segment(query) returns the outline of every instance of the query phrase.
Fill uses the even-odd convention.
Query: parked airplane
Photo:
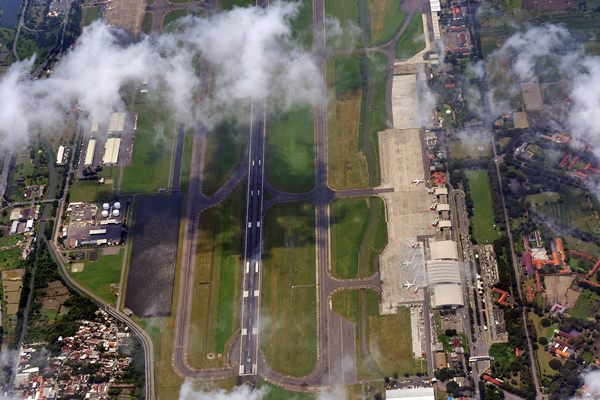
[[[411,181],[412,184],[416,184],[417,187],[419,184],[425,182],[423,181],[425,180],[416,178]]]
[[[416,282],[416,277],[412,284],[408,281],[405,282],[407,283],[402,284],[402,287],[409,289],[414,286],[415,286]]]

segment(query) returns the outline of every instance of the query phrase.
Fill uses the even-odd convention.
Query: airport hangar
[[[463,286],[460,268],[461,264],[458,260],[458,251],[456,242],[450,240],[430,241],[429,242],[429,249],[430,259],[426,264],[428,286],[432,289],[432,306],[435,308],[452,307],[452,308],[464,306]]]

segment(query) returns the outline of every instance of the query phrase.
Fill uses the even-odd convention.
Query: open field
[[[299,0],[299,9],[296,18],[291,21],[292,27],[292,36],[296,39],[307,49],[311,49],[313,42],[312,21],[313,13],[312,0]]]
[[[180,10],[175,10],[171,11],[164,15],[164,17],[162,23],[163,29],[168,32],[172,30],[174,26],[170,26],[173,22],[190,14],[190,11],[186,9],[178,9]]]
[[[379,316],[379,301],[375,292],[369,290],[364,292],[365,309],[367,321],[360,321],[360,311],[361,307],[359,290],[346,290],[337,292],[332,297],[333,310],[356,324],[357,356],[357,368],[359,379],[375,378],[383,376],[390,376],[396,373],[400,375],[407,373],[414,374],[420,370],[420,366],[412,356],[412,343],[410,331],[410,312],[408,308],[400,307],[398,314]],[[360,346],[361,338],[360,323],[367,323],[366,332],[367,354],[361,354]]]
[[[345,188],[375,186],[379,184],[379,170],[376,132],[386,128],[386,110],[385,103],[387,59],[380,55],[371,56],[339,56],[328,60],[327,65],[328,86],[331,94],[335,96],[330,102],[328,125],[330,184],[336,188]]]
[[[360,26],[359,19],[359,7],[358,0],[353,1],[343,0],[325,0],[324,4],[326,17],[338,20],[343,32],[341,35],[334,37],[327,37],[326,43],[327,47],[334,48],[341,48],[362,47],[362,42],[356,28]]]
[[[234,7],[246,7],[255,4],[255,0],[218,0],[218,4],[220,8],[227,10],[231,9]]]
[[[147,196],[138,198],[136,206],[135,224],[133,230],[133,242],[125,301],[125,306],[131,309],[138,317],[161,316],[170,315],[171,309],[176,257],[183,198],[181,194]]]
[[[85,26],[89,25],[94,21],[99,18],[100,18],[99,11],[99,6],[90,6],[92,7],[87,7],[83,8],[83,16],[82,20],[83,26]]]
[[[169,186],[169,180],[173,143],[176,124],[170,117],[167,110],[159,104],[151,104],[147,96],[142,96],[136,103],[135,110],[138,114],[137,126],[131,164],[125,168],[121,190],[127,193],[143,193],[154,192],[161,188]]]
[[[387,243],[387,234],[384,203],[381,198],[376,197],[372,198],[339,199],[330,204],[331,230],[332,271],[335,276],[346,279],[369,276],[377,270],[377,258]]]
[[[257,384],[257,388],[263,388],[266,392],[262,399],[263,400],[311,400],[316,398],[312,393],[302,393],[290,391],[281,388],[263,380],[259,380]]]
[[[477,170],[469,170],[465,171],[468,180],[469,192],[473,202],[473,216],[472,220],[473,228],[473,237],[480,243],[491,243],[501,235],[495,226],[490,184],[487,171],[482,169]]]
[[[492,149],[490,140],[487,136],[474,134],[468,137],[468,140],[462,140],[461,138],[457,137],[447,141],[447,145],[448,151],[452,159],[462,160],[472,158],[470,159],[487,158],[491,157]]]
[[[249,121],[249,110],[244,110],[241,123],[231,120],[223,122],[216,126],[208,135],[206,141],[206,148],[204,166],[204,173],[202,185],[203,192],[208,195],[212,194],[227,181],[229,175],[235,167],[241,160],[245,150],[249,134],[249,128],[246,121]]]
[[[152,28],[153,18],[153,13],[151,12],[146,12],[143,17],[141,27],[141,31],[144,33],[149,34]]]
[[[241,271],[241,256],[243,234],[242,229],[244,212],[243,193],[243,184],[226,200],[218,207],[210,209],[201,214],[199,241],[197,245],[196,271],[190,328],[190,337],[195,338],[187,353],[189,362],[196,367],[205,367],[224,366],[227,358],[218,356],[226,353],[226,344],[232,337],[238,326],[238,311]],[[211,353],[217,355],[211,362],[206,356]]]
[[[70,187],[69,194],[69,200],[72,202],[98,202],[111,200],[115,198],[114,185],[110,184],[101,184],[96,181],[77,181]]]
[[[105,10],[105,17],[108,23],[114,26],[122,28],[130,32],[135,34],[139,33],[140,26],[145,12],[146,2],[143,0],[121,0],[121,1],[113,3]]]
[[[572,309],[568,311],[569,315],[575,318],[580,320],[585,321],[591,318],[593,319],[595,314],[599,307],[599,296],[593,292],[589,290],[584,290],[579,297],[575,305]]]
[[[401,60],[410,58],[425,48],[425,42],[423,28],[422,15],[417,12],[412,18],[407,29],[405,31],[396,42],[395,51],[396,58]]]
[[[371,42],[369,44],[373,46],[383,44],[391,40],[404,21],[406,14],[400,8],[401,0],[367,0],[367,6],[369,17]]]
[[[267,155],[265,160],[267,177],[270,183],[279,189],[291,192],[305,192],[311,190],[314,185],[315,174],[314,161],[314,149],[313,116],[312,109],[308,106],[302,106],[289,111],[282,111],[269,119],[267,127]]]
[[[261,316],[261,348],[267,361],[274,370],[293,376],[303,376],[311,372],[315,367],[317,346],[316,293],[314,213],[314,205],[306,203],[291,203],[278,205],[268,211],[265,221],[265,232]]]
[[[554,357],[546,351],[545,346],[539,345],[536,353],[539,369],[543,377],[551,378],[556,375],[558,372],[549,367],[548,362]],[[554,324],[546,328],[541,325],[541,317],[532,312],[528,313],[528,319],[532,321],[538,338],[545,337],[549,340],[552,338],[555,329],[558,329],[558,324]]]
[[[117,297],[116,294],[118,288],[123,260],[124,251],[121,247],[117,255],[100,255],[96,261],[91,261],[88,259],[85,263],[83,272],[70,273],[70,276],[76,281],[109,303],[115,305]],[[118,286],[116,290],[110,287],[114,284]]]

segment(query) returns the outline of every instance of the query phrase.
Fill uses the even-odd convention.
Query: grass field
[[[83,26],[85,26],[89,25],[95,20],[99,18],[99,6],[90,6],[92,7],[87,7],[83,8],[83,16],[82,20]]]
[[[121,190],[126,193],[143,193],[154,192],[161,188],[169,186],[169,180],[174,136],[176,125],[162,105],[150,103],[146,95],[136,102],[135,110],[138,114],[138,119],[131,164],[125,168]]]
[[[1,236],[0,239],[0,247],[11,246],[15,245],[21,240],[24,238],[23,235],[13,235],[11,236]]]
[[[247,7],[255,4],[255,0],[218,0],[218,5],[223,9],[228,10],[233,8],[234,7]]]
[[[391,40],[402,24],[406,15],[400,8],[401,0],[367,0],[367,7],[369,16],[371,41],[370,46],[383,44]]]
[[[390,376],[397,372],[400,376],[405,373],[413,374],[424,368],[412,356],[412,343],[410,331],[410,312],[408,308],[400,308],[398,314],[379,316],[379,302],[376,293],[372,291],[365,291],[365,308],[367,320],[367,332],[368,354],[362,355],[360,349],[360,294],[358,290],[345,290],[336,292],[332,297],[332,304],[333,310],[356,324],[357,352],[357,371],[360,379],[378,378],[382,376]]]
[[[332,271],[335,276],[346,279],[369,276],[377,270],[377,258],[387,243],[387,229],[385,221],[385,212],[383,200],[377,197],[372,198],[339,199],[330,204],[331,228]]]
[[[598,310],[598,306],[599,296],[593,292],[589,290],[584,290],[579,297],[575,305],[568,313],[573,317],[580,320],[584,321],[594,317],[595,312]]]
[[[299,0],[299,7],[297,16],[291,21],[292,27],[292,36],[302,44],[305,49],[311,49],[313,42],[312,21],[313,13],[312,0]]]
[[[473,216],[472,220],[473,228],[473,237],[480,243],[491,243],[501,235],[495,226],[490,184],[487,171],[482,169],[470,170],[465,171],[468,180],[469,190],[473,203]]]
[[[336,188],[346,188],[376,186],[379,182],[379,172],[376,133],[386,127],[386,111],[385,102],[387,59],[380,55],[372,56],[341,56],[328,59],[327,66],[328,86],[331,94],[335,96],[331,101],[329,112],[328,127],[330,184]]]
[[[194,134],[194,129],[188,129],[185,134],[184,141],[183,154],[182,161],[181,174],[180,187],[182,192],[186,193],[188,188],[189,182],[189,176],[191,164],[192,151]]]
[[[289,391],[285,389],[281,388],[263,380],[259,380],[257,384],[257,388],[263,388],[265,391],[265,395],[260,399],[265,400],[309,400],[316,399],[314,395],[310,393],[301,393],[297,392]]]
[[[186,16],[191,13],[189,12],[191,11],[184,9],[178,9],[180,10],[175,10],[168,12],[165,16],[164,14],[163,23],[163,29],[168,32],[169,31],[173,29],[173,28],[169,26],[171,24],[177,20]]]
[[[423,30],[422,15],[417,12],[412,18],[407,29],[398,40],[395,47],[395,54],[397,59],[407,59],[413,56],[425,48],[424,32]]]
[[[120,249],[119,254],[113,255],[100,255],[96,261],[86,261],[83,272],[70,273],[70,276],[76,281],[109,303],[115,305],[117,300],[116,291],[111,288],[111,284],[119,284],[123,258],[124,250]]]
[[[511,364],[513,364],[516,360],[514,349],[510,344],[506,343],[496,343],[491,345],[489,352],[489,355],[494,358],[491,365],[497,365],[505,370],[509,369]]]
[[[249,132],[245,121],[249,121],[249,115],[241,125],[233,120],[229,120],[221,123],[214,128],[208,135],[206,141],[206,148],[204,165],[203,193],[210,195],[217,191],[227,180],[230,174],[235,167],[241,160],[248,140]]]
[[[324,0],[326,18],[328,17],[339,22],[342,31],[340,35],[329,35],[326,39],[326,46],[332,48],[349,48],[362,46],[362,44],[358,29],[360,25],[359,22],[359,5],[358,0]]]
[[[25,262],[21,259],[22,249],[17,247],[18,248],[14,248],[6,250],[2,250],[0,253],[0,270],[4,270],[17,268],[22,266]]]
[[[267,156],[265,161],[267,176],[271,184],[280,189],[291,192],[307,192],[314,186],[315,175],[314,156],[313,114],[310,106],[302,106],[292,110],[279,112],[269,119],[267,126]]]
[[[492,151],[491,143],[488,137],[483,135],[479,136],[474,135],[468,137],[468,140],[462,140],[461,138],[457,137],[447,141],[448,152],[453,159],[461,160],[468,159],[487,158],[491,157]]]
[[[191,364],[196,367],[222,366],[226,361],[226,357],[207,360],[207,354],[212,353],[217,354],[226,354],[226,345],[233,335],[238,325],[238,308],[241,273],[242,219],[244,215],[243,194],[243,184],[226,200],[218,207],[207,210],[200,216],[200,233],[197,248],[197,259],[191,322],[190,327],[190,337],[194,337],[193,344],[188,350],[188,358]]]
[[[141,31],[144,33],[148,34],[151,32],[153,20],[153,13],[151,12],[146,12],[144,15],[141,26]]]
[[[261,347],[267,361],[274,370],[293,376],[305,376],[313,370],[316,362],[317,340],[315,252],[314,219],[314,205],[305,203],[290,203],[278,205],[268,211],[265,222],[265,232],[261,316]]]
[[[76,181],[70,186],[69,195],[69,199],[72,203],[77,201],[86,202],[107,201],[115,198],[114,185],[110,184],[101,184],[96,181]]]
[[[558,372],[549,367],[549,361],[554,357],[546,351],[545,346],[539,345],[536,353],[539,369],[543,376],[549,378],[555,376]],[[552,338],[555,329],[558,329],[559,325],[557,323],[545,328],[541,324],[541,317],[532,312],[528,313],[528,318],[532,321],[538,338],[545,337],[549,340]]]

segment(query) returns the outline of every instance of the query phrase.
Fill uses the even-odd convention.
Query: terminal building
[[[429,240],[429,250],[430,260],[426,262],[427,281],[430,288],[432,296],[431,300],[433,308],[455,308],[464,306],[463,286],[463,282],[460,269],[461,264],[458,260],[458,251],[456,242],[449,240],[439,240],[437,241]]]
[[[415,387],[413,388],[403,388],[386,390],[386,399],[392,399],[415,400],[435,400],[435,392],[433,387]]]

